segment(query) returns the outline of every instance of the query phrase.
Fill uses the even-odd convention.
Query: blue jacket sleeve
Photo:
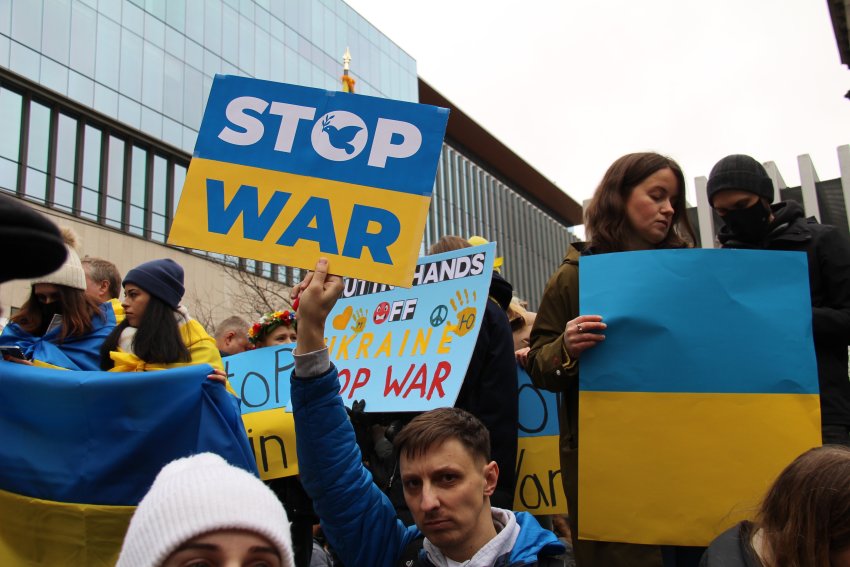
[[[302,484],[312,500],[326,536],[344,564],[348,566],[393,567],[407,544],[419,533],[415,527],[407,528],[398,520],[393,506],[384,493],[373,483],[371,475],[364,467],[353,429],[340,396],[336,367],[331,366],[328,372],[316,378],[301,379],[292,374],[291,389],[296,435],[296,447]]]

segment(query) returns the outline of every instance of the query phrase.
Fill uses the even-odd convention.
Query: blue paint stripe
[[[580,262],[581,313],[602,315],[608,325],[605,342],[581,355],[580,389],[591,391],[726,393],[795,393],[808,394],[819,393],[811,327],[811,311],[806,254],[797,252],[693,249],[622,253],[583,257]]]

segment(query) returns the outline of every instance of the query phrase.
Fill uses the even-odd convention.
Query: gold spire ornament
[[[348,46],[343,56],[343,74],[341,78],[343,92],[351,93],[355,93],[355,80],[349,73],[350,67],[351,55]]]

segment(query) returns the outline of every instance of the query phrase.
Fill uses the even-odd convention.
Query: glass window
[[[44,203],[46,196],[46,177],[48,157],[50,120],[50,109],[36,102],[30,102],[29,136],[27,152],[27,170],[25,194],[29,197]]]
[[[57,178],[72,182],[74,181],[76,150],[77,120],[60,113],[58,123],[56,149],[56,163],[55,174]]]
[[[239,21],[237,12],[229,6],[223,6],[222,11],[222,42],[220,56],[232,64],[238,64],[238,29]]]
[[[179,200],[182,193],[184,182],[185,184],[186,172],[186,168],[180,165],[176,164],[174,166],[173,195],[172,204],[172,210],[176,211]]]
[[[129,233],[144,236],[145,220],[146,182],[147,152],[137,146],[133,146],[131,155],[130,204]]]
[[[73,211],[73,205],[74,187],[72,182],[58,178],[54,180],[54,186],[53,207],[60,210],[70,213]]]
[[[139,71],[140,64],[142,63],[143,47],[143,41],[141,37],[125,29],[122,35],[122,41],[120,47],[120,92],[126,96],[136,100],[141,100],[141,91],[142,75]]]
[[[60,63],[66,67],[69,61],[70,29],[68,22],[71,16],[70,7],[68,0],[44,0],[43,24],[43,37],[48,39],[41,44],[43,54]]]
[[[16,191],[17,185],[18,164],[17,161],[13,161],[0,157],[0,188],[10,191]]]
[[[165,242],[167,204],[167,170],[168,164],[166,159],[160,156],[154,155],[151,203],[151,223],[150,230],[152,239],[158,242]]]
[[[164,52],[158,47],[145,41],[144,46],[143,77],[142,84],[142,103],[155,110],[161,111],[163,107],[163,84]]]
[[[185,15],[186,11],[185,0],[170,0],[165,3],[166,7],[166,20],[167,24],[183,34],[185,27]]]
[[[184,66],[181,61],[170,55],[165,55],[165,73],[164,92],[169,94],[163,97],[163,109],[165,114],[169,117],[178,122],[182,122],[183,102],[182,96],[183,90],[183,70]]]
[[[222,26],[222,4],[219,2],[206,2],[203,17],[203,40],[199,42],[215,53],[220,53],[223,33]],[[192,17],[194,18],[201,19],[201,14]],[[228,30],[224,30],[224,34],[228,33]]]
[[[83,186],[81,200],[81,217],[92,220],[98,220],[101,152],[102,135],[100,130],[86,124],[84,135],[84,141],[82,170],[82,178]]]
[[[0,139],[0,156],[16,162],[19,161],[20,153],[20,131],[22,103],[22,99],[21,95],[6,89],[0,89],[0,122],[4,127],[4,132]]]
[[[110,135],[108,148],[109,152],[108,163],[106,200],[106,217],[103,222],[108,226],[117,228],[121,228],[122,215],[123,195],[124,160],[124,142],[120,139]]]
[[[250,21],[245,16],[239,16],[239,46],[238,65],[242,71],[249,75],[253,75],[254,71],[254,63],[253,26]]]
[[[12,20],[11,30],[13,39],[35,50],[40,50],[41,44],[42,2],[12,2]]]
[[[95,76],[96,80],[114,90],[118,90],[118,81],[120,68],[119,61],[120,50],[116,47],[120,45],[120,26],[103,15],[99,15],[97,25],[97,44],[95,68]]]
[[[200,44],[204,43],[205,0],[186,0],[186,13],[188,16],[185,20],[185,32],[188,37]]]

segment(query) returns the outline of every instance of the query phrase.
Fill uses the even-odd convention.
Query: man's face
[[[495,535],[489,500],[495,488],[498,476],[498,467],[495,462],[488,463],[479,457],[475,459],[458,439],[450,439],[429,448],[424,454],[409,457],[401,452],[400,467],[405,498],[416,524],[426,537],[448,557],[456,561],[465,561]]]
[[[758,200],[759,196],[750,192],[739,190],[730,189],[721,191],[715,194],[712,201],[712,206],[722,218],[730,211],[745,209],[752,207]]]
[[[238,354],[246,351],[248,347],[248,339],[246,333],[238,333],[234,331],[230,331],[217,340],[217,346],[220,351],[230,355]]]
[[[109,282],[107,280],[99,281],[91,279],[90,270],[87,264],[84,264],[84,268],[86,283],[86,294],[101,303],[109,300],[111,298],[108,295]]]

